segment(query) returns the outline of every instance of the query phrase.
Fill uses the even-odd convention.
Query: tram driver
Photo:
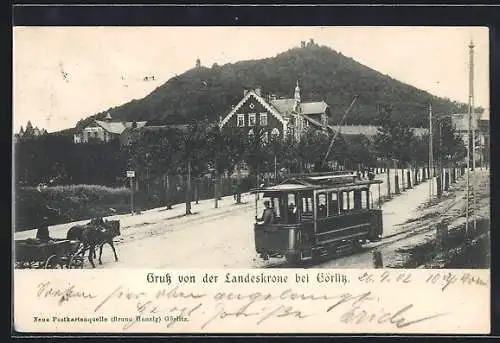
[[[271,224],[274,222],[275,218],[275,213],[273,209],[271,208],[269,200],[265,200],[263,203],[265,207],[261,218],[257,218],[255,219],[259,222],[263,222],[260,224]]]
[[[290,203],[288,207],[288,223],[293,224],[297,223],[297,217],[296,208],[294,203]]]

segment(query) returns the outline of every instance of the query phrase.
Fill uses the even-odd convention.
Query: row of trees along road
[[[389,106],[379,108],[378,134],[373,138],[374,150],[379,158],[385,160],[386,165],[388,198],[391,193],[391,184],[389,174],[389,170],[392,162],[395,169],[401,169],[401,181],[404,188],[404,169],[413,169],[414,181],[417,176],[419,167],[428,166],[429,152],[429,135],[428,133],[418,137],[410,126],[401,121],[397,121],[393,119],[393,109]],[[432,131],[433,142],[439,143],[433,149],[433,158],[441,167],[450,168],[462,163],[466,156],[467,152],[462,139],[452,126],[449,116],[441,118],[437,117],[438,124],[436,129]],[[399,176],[396,174],[394,191],[399,193],[398,184]],[[437,182],[438,193],[441,189],[441,175],[438,173]],[[428,173],[435,173],[435,171],[428,171]]]
[[[169,175],[183,175],[186,213],[191,214],[191,200],[197,199],[197,180],[211,170],[214,183],[215,208],[221,196],[222,175],[232,175],[238,163],[245,161],[249,168],[250,174],[255,177],[255,186],[270,178],[279,182],[283,168],[289,173],[329,170],[321,165],[333,135],[329,135],[313,129],[308,129],[300,141],[296,143],[289,134],[285,140],[278,137],[266,136],[262,130],[255,130],[254,135],[248,136],[239,130],[222,131],[219,127],[206,121],[201,121],[189,126],[186,130],[169,129],[143,130],[128,148],[129,162],[128,167],[135,170],[140,175],[145,175],[146,179],[161,178],[166,193],[167,205],[172,206],[172,189],[169,185]],[[388,169],[392,167],[401,169],[401,180],[404,188],[404,169],[413,169],[416,176],[419,168],[427,165],[429,135],[416,136],[412,128],[399,120],[394,120],[391,107],[382,107],[379,112],[378,134],[372,139],[362,136],[346,136],[338,135],[328,160],[341,168],[350,169],[381,167],[380,160],[385,161],[389,195],[391,191]],[[462,140],[454,131],[449,122],[442,121],[441,132],[434,132],[434,142],[441,142],[434,151],[434,158],[449,167],[458,162],[462,161],[466,153]],[[241,179],[236,172],[235,188],[238,194],[236,202],[240,203]],[[191,181],[196,180],[194,188]]]

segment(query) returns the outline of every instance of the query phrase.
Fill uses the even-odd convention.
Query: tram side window
[[[272,201],[272,206],[275,213],[275,215],[277,219],[282,217],[281,210],[280,198],[274,198],[273,196]]]
[[[327,198],[325,193],[319,193],[317,197],[317,205],[318,203],[317,209],[317,213],[319,218],[323,218],[327,216]]]
[[[369,194],[368,190],[362,190],[361,193],[361,208],[364,209],[369,209]]]
[[[328,203],[329,207],[329,211],[328,215],[330,216],[334,216],[338,214],[339,212],[339,205],[338,194],[337,192],[333,192],[329,194],[329,201]]]
[[[342,196],[342,204],[341,211],[343,212],[347,212],[349,209],[349,196],[348,191],[343,191],[341,192]]]
[[[313,213],[313,201],[312,197],[304,196],[301,199],[302,209],[301,214],[302,218],[307,219],[312,219]]]

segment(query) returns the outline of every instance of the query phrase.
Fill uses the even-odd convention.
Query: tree
[[[256,176],[257,180],[257,187],[259,186],[261,174],[265,168],[270,156],[268,149],[266,147],[265,136],[266,132],[264,129],[255,127],[253,133],[254,134],[249,134],[246,140],[246,148],[243,155],[244,159],[247,163],[250,168],[251,173]]]
[[[394,144],[397,138],[398,129],[393,121],[391,120],[392,108],[388,106],[379,108],[378,131],[374,138],[376,149],[378,156],[384,158],[386,162],[387,188],[387,196],[390,197],[390,176],[389,172],[391,159],[395,158]]]
[[[359,166],[362,168],[371,167],[375,164],[376,160],[376,153],[374,149],[372,141],[363,135],[356,135],[348,138],[346,145],[346,154],[347,158],[352,166]]]
[[[185,199],[186,207],[186,215],[191,214],[192,188],[192,178],[197,179],[201,174],[207,170],[207,149],[206,145],[207,131],[206,129],[208,124],[207,122],[197,122],[197,123],[190,125],[187,130],[182,132],[180,136],[180,164],[179,168],[182,174],[186,175]]]
[[[181,131],[174,129],[161,129],[157,130],[141,130],[138,135],[127,148],[129,157],[129,167],[136,171],[137,178],[145,180],[148,185],[151,178],[163,177],[164,192],[163,193],[167,207],[171,209],[173,200],[172,191],[169,182],[168,175],[172,173],[177,173],[181,158],[182,151],[180,146],[181,138]]]
[[[300,168],[302,173],[305,170],[311,171],[311,167],[317,171],[321,170],[323,160],[328,149],[330,142],[329,136],[319,130],[310,127],[306,129],[297,145],[297,151],[299,160],[301,164]]]
[[[24,135],[29,137],[34,135],[34,131],[33,127],[31,123],[32,122],[28,120],[24,134]]]
[[[401,171],[401,183],[404,187],[404,170],[412,160],[413,149],[416,139],[413,129],[409,126],[407,122],[402,121],[398,121],[396,125],[393,139],[394,149],[394,157],[398,160]]]
[[[236,164],[242,160],[244,150],[246,145],[242,131],[236,130],[222,131],[218,125],[212,124],[207,134],[207,145],[210,149],[207,153],[207,159],[211,167],[215,173],[214,177],[215,185],[214,191],[215,195],[215,207],[218,207],[218,200],[220,196],[220,191],[218,190],[221,180],[220,176],[226,172],[230,175],[234,170]]]

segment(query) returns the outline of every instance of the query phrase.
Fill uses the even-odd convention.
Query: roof
[[[305,185],[291,184],[280,184],[278,185],[272,186],[265,189],[266,191],[271,190],[275,190],[279,191],[284,190],[294,190],[307,189],[311,187]]]
[[[127,128],[132,128],[133,122],[114,122],[95,120],[95,123],[100,126],[105,130],[111,133],[117,134],[121,134]],[[144,127],[147,122],[146,121],[142,121],[140,122],[136,122],[138,128],[143,127]]]
[[[344,125],[340,127],[340,133],[343,135],[362,135],[370,137],[377,135],[378,131],[378,127],[374,125]],[[414,132],[416,136],[421,136],[428,133],[428,128],[413,128]],[[328,128],[334,132],[338,130],[338,126],[329,125]]]
[[[166,125],[158,125],[146,126],[142,127],[142,129],[150,131],[159,130],[166,130],[175,129],[179,130],[186,131],[188,130],[190,126],[187,124],[170,124]]]
[[[299,112],[304,115],[321,114],[325,112],[328,106],[323,100],[319,102],[301,102],[299,105]],[[295,99],[286,98],[288,99],[274,99],[269,101],[272,106],[278,111],[282,114],[289,114],[293,112],[296,103]]]
[[[135,122],[137,126],[135,127],[139,128],[144,127],[146,125],[147,121],[142,121],[138,122]],[[126,127],[128,127],[132,128],[134,122],[126,122],[124,123]]]
[[[295,99],[274,99],[269,101],[269,102],[276,110],[282,114],[291,114],[293,111],[296,103]]]
[[[320,102],[304,102],[300,104],[300,113],[305,114],[303,115],[314,114],[320,114],[325,113],[326,109],[327,110],[328,106],[324,101],[320,101]]]
[[[309,121],[309,122],[318,127],[323,127],[324,125],[318,121],[306,115],[302,116],[305,118]]]
[[[126,126],[121,122],[110,122],[95,120],[96,124],[100,126],[105,130],[112,133],[119,134],[120,134],[125,130]]]
[[[327,173],[298,176],[291,178],[278,185],[254,190],[251,192],[261,192],[274,191],[278,192],[282,191],[303,190],[309,190],[329,188],[351,187],[358,186],[367,186],[373,184],[379,184],[384,182],[380,180],[356,180],[356,175],[349,172],[341,174],[335,173]]]
[[[338,129],[342,135],[357,135],[374,136],[378,133],[378,129],[376,126],[366,125],[344,125],[339,127],[330,125],[328,126],[332,131],[336,132]]]

